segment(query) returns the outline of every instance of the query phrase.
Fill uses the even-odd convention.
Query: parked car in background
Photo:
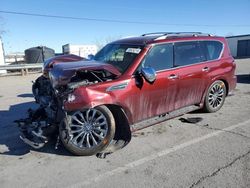
[[[33,89],[36,99],[41,106],[39,109],[38,118],[33,118],[37,111],[33,112],[28,119],[37,122],[35,128],[30,128],[30,123],[24,122],[22,126],[22,139],[27,143],[38,148],[47,142],[52,130],[59,130],[59,136],[64,146],[73,154],[80,155],[106,154],[124,146],[131,140],[131,132],[144,128],[157,122],[169,119],[197,109],[202,109],[207,112],[216,112],[221,108],[226,96],[236,87],[235,66],[234,60],[230,54],[225,38],[201,33],[181,33],[150,33],[137,37],[122,39],[108,44],[96,54],[93,60],[89,61],[77,60],[69,63],[57,63],[50,67],[48,74],[42,77],[46,80],[50,87],[45,89],[46,93],[40,92],[45,85],[40,83],[38,78]]]

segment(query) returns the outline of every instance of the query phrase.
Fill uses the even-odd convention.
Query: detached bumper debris
[[[36,149],[39,149],[43,147],[48,141],[49,140],[48,135],[56,131],[55,130],[55,129],[50,128],[50,129],[47,128],[51,126],[47,120],[46,113],[44,109],[45,108],[38,108],[38,109],[34,111],[31,109],[28,110],[28,117],[25,119],[16,120],[15,123],[17,123],[21,133],[20,138],[27,144]]]

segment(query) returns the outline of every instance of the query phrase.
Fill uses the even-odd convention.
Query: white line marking
[[[132,162],[125,165],[104,173],[87,181],[83,182],[70,186],[71,187],[81,187],[87,185],[91,185],[89,184],[94,183],[106,178],[111,177],[116,174],[119,173],[123,172],[129,169],[131,169],[138,166],[153,160],[160,157],[164,156],[177,151],[179,150],[195,144],[207,139],[220,135],[221,133],[225,133],[225,131],[230,131],[234,129],[248,124],[249,122],[250,124],[250,119],[248,120],[235,125],[225,128],[221,130],[215,131],[209,134],[205,135],[175,146],[171,148],[166,149],[151,155]]]

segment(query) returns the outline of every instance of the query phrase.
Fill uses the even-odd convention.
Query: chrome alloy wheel
[[[108,130],[108,125],[107,120],[103,113],[97,109],[91,108],[92,109],[87,109],[83,111],[78,111],[74,113],[71,117],[71,119],[69,125],[69,134],[71,138],[70,141],[76,146],[80,148],[86,148],[86,149],[95,147],[97,146],[103,141],[107,134]]]
[[[210,90],[208,96],[208,102],[211,108],[215,109],[220,107],[223,103],[225,92],[225,87],[224,83],[219,82],[215,84],[214,84]]]

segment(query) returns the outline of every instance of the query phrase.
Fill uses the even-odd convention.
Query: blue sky
[[[166,31],[199,31],[223,36],[228,35],[250,34],[250,0],[189,0],[183,1],[153,0],[128,0],[124,1],[118,0],[109,0],[103,1],[99,0],[0,0],[0,11],[10,11],[65,16],[128,21],[137,22],[145,22],[162,23],[160,24],[143,24],[121,23],[102,22],[81,20],[74,20],[50,18],[6,14],[0,12],[0,30],[6,31],[2,36],[6,53],[14,52],[18,51],[22,52],[26,49],[34,46],[43,45],[53,48],[57,52],[61,52],[61,46],[68,43],[77,44],[89,44],[104,43],[109,40],[124,36],[131,36],[138,35],[149,32]]]

